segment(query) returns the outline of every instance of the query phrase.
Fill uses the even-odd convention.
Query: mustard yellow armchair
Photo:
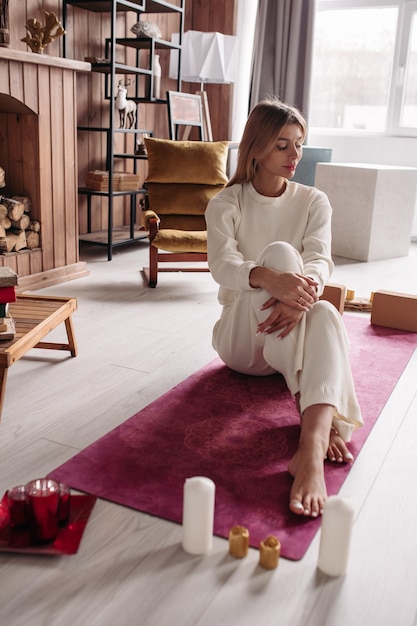
[[[207,262],[207,235],[204,213],[209,200],[221,190],[227,182],[227,165],[229,142],[180,141],[149,138],[145,138],[148,160],[148,174],[146,180],[147,195],[145,199],[145,209],[142,215],[142,224],[149,234],[150,248],[149,267],[142,269],[150,287],[156,287],[160,271],[209,271],[207,266],[195,266],[197,262]],[[191,262],[191,267],[168,266],[164,263]]]

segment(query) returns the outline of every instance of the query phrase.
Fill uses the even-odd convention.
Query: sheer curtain
[[[310,92],[310,80],[312,56],[312,43],[315,8],[316,0],[259,0],[254,45],[253,68],[250,101],[250,108],[265,97],[273,95],[290,104],[297,106],[308,119],[308,115]]]

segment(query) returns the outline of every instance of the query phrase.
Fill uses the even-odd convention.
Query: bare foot
[[[352,462],[354,457],[348,449],[345,443],[341,437],[336,429],[332,427],[330,433],[329,440],[329,444],[327,454],[327,460],[334,462],[343,463]]]
[[[354,457],[348,449],[345,443],[341,437],[336,429],[332,427],[330,432],[329,443],[327,454],[327,459],[333,462],[343,463],[344,462],[352,462]],[[302,419],[300,408],[300,395],[298,392],[295,397],[297,409],[300,415],[300,419]]]
[[[316,517],[322,513],[327,494],[324,478],[324,459],[318,452],[305,449],[300,447],[290,462],[288,468],[289,473],[294,477],[294,480],[290,495],[290,508],[293,513],[306,516]]]

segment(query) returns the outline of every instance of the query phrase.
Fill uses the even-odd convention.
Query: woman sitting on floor
[[[315,517],[321,513],[327,495],[324,477],[324,458],[338,462],[351,462],[353,458],[346,445],[353,431],[363,423],[355,392],[349,360],[348,338],[340,315],[333,305],[318,299],[333,270],[331,255],[331,208],[326,195],[317,189],[290,181],[302,156],[302,146],[306,133],[306,122],[298,110],[275,99],[269,99],[256,105],[249,116],[240,145],[236,172],[226,187],[210,201],[206,211],[209,268],[215,281],[220,285],[219,294],[222,313],[213,330],[213,346],[226,365],[238,372],[259,377],[281,372],[297,403],[301,417],[301,428],[298,449],[287,468],[294,478],[290,496],[290,510],[296,514]]]

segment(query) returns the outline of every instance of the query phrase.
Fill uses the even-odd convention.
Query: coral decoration
[[[66,33],[66,32],[53,12],[45,12],[45,24],[43,25],[35,18],[31,18],[27,20],[25,27],[28,34],[24,38],[20,39],[29,46],[33,52],[42,54],[46,46],[53,41]]]

